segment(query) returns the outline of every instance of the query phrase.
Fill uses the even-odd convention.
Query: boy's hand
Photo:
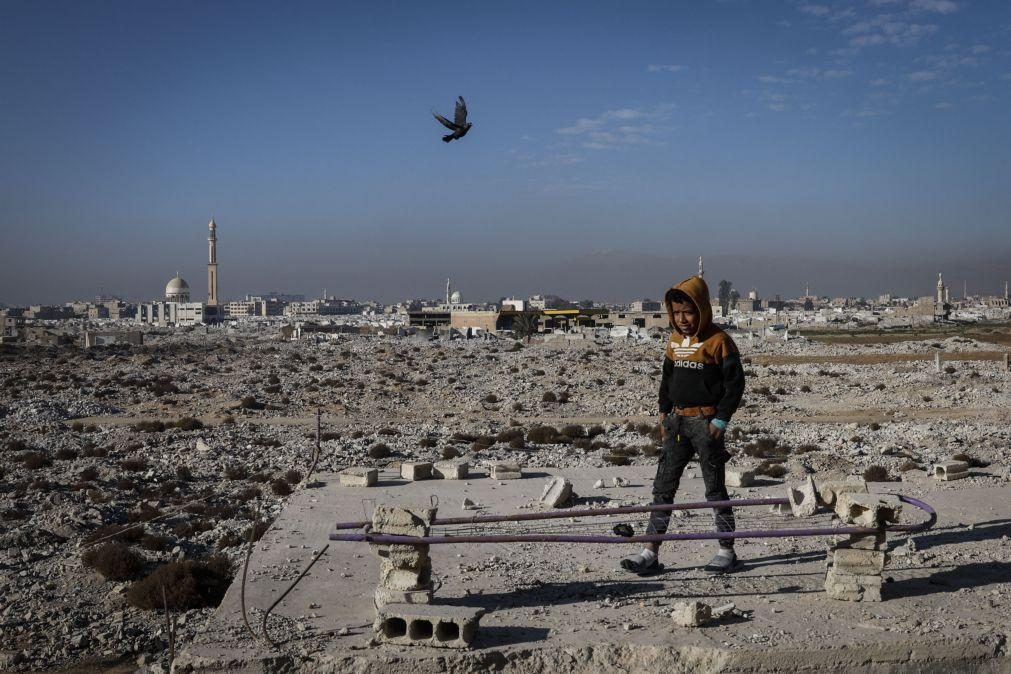
[[[724,430],[715,425],[710,423],[708,428],[711,438],[715,440],[720,440],[724,434]]]
[[[664,422],[668,415],[665,413],[660,413],[660,418],[661,440],[664,440],[666,436],[666,432]]]

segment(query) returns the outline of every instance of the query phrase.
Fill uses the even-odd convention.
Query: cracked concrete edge
[[[190,657],[184,651],[171,668],[174,673],[235,672],[265,674],[306,673],[384,674],[400,671],[416,674],[475,674],[488,671],[543,672],[592,672],[641,670],[684,673],[721,672],[744,674],[780,672],[886,672],[893,674],[972,672],[983,674],[1010,674],[1011,670],[1007,636],[998,634],[973,642],[951,639],[882,644],[878,643],[811,649],[754,649],[728,650],[719,648],[650,646],[614,644],[587,645],[582,647],[493,649],[448,653],[439,653],[383,648],[310,658],[288,655],[241,658]]]

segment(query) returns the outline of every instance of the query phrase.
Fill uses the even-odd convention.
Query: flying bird
[[[473,123],[467,122],[467,109],[466,104],[462,96],[459,96],[455,106],[454,121],[450,121],[437,113],[433,112],[434,117],[442,124],[452,132],[442,137],[442,140],[447,143],[455,139],[459,139],[466,135]]]

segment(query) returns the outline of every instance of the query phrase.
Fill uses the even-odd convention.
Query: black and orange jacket
[[[741,402],[745,386],[745,378],[738,349],[732,338],[712,322],[712,309],[708,288],[703,279],[693,276],[673,287],[690,297],[698,310],[699,318],[698,329],[694,335],[683,335],[676,328],[670,303],[665,303],[672,330],[665,353],[659,392],[660,413],[669,413],[675,407],[715,406],[717,410],[716,418],[728,423]]]

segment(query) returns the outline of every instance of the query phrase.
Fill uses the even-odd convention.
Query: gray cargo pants
[[[693,455],[697,452],[706,491],[706,501],[728,500],[729,496],[725,484],[725,464],[731,455],[726,451],[724,439],[714,440],[709,433],[709,418],[703,416],[683,417],[672,413],[663,421],[665,434],[653,487],[653,504],[672,504],[683,473]],[[732,509],[727,507],[713,509],[717,532],[735,531],[735,522]],[[667,532],[671,512],[652,512],[646,534],[662,534]],[[734,539],[720,539],[720,547],[733,548]]]

